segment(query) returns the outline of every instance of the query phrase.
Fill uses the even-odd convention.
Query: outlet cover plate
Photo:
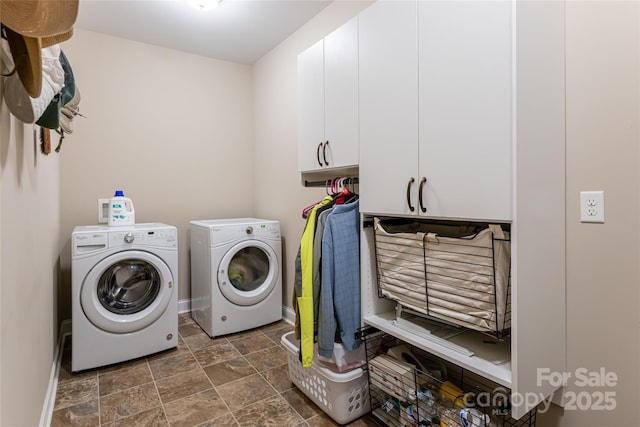
[[[580,210],[581,222],[588,223],[604,223],[604,191],[582,191],[580,194]]]

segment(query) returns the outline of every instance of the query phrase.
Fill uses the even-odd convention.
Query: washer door
[[[108,332],[117,333],[128,333],[140,330],[150,325],[160,317],[167,307],[174,291],[173,278],[169,268],[160,258],[147,252],[132,250],[116,253],[102,260],[91,269],[83,281],[80,297],[81,306],[87,318],[97,327]]]
[[[278,259],[273,249],[263,242],[256,240],[248,240],[235,245],[223,256],[218,269],[218,285],[225,298],[234,304],[244,306],[254,305],[262,301],[270,295],[277,283],[279,275],[279,266]]]

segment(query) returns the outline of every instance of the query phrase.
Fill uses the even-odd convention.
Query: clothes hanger
[[[302,209],[301,215],[303,219],[307,219],[309,213],[316,205],[322,201],[323,200],[319,200],[307,206]],[[325,191],[327,195],[331,195],[333,194],[329,192],[330,188],[333,193],[332,187],[333,189],[333,180],[326,180],[325,183]]]
[[[334,178],[332,179],[331,188],[332,194],[335,195],[338,193],[339,193],[339,178]]]
[[[336,204],[344,204],[346,201],[351,195],[352,194],[348,187],[348,186],[345,185],[345,179],[347,178],[338,178],[338,183],[339,183],[336,189],[338,191],[335,196]]]

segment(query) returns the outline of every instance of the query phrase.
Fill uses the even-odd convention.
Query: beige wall
[[[0,404],[1,409],[0,426],[34,426],[38,424],[50,377],[56,344],[57,329],[56,292],[58,285],[58,256],[60,249],[59,211],[60,189],[60,156],[54,153],[46,156],[40,153],[39,142],[34,136],[31,125],[24,125],[11,116],[3,99],[0,99],[0,250],[1,257],[0,278]],[[0,79],[0,95],[3,88],[4,79]],[[54,136],[52,143],[55,147],[57,140]]]
[[[122,189],[134,202],[137,222],[161,222],[176,226],[179,231],[179,300],[190,299],[189,220],[253,215],[254,200],[252,158],[252,87],[250,67],[188,54],[78,29],[64,50],[73,68],[82,97],[80,109],[87,118],[77,118],[74,133],[65,140],[61,155],[62,254],[61,319],[69,318],[70,235],[74,226],[97,224],[97,199],[111,196],[115,189]]]
[[[640,401],[640,309],[639,239],[640,161],[639,145],[640,111],[640,63],[639,2],[584,1],[566,3],[566,73],[567,245],[567,371],[572,372],[581,367],[596,372],[602,367],[619,375],[618,386],[611,388],[580,388],[570,379],[568,391],[578,393],[610,390],[616,392],[617,407],[615,411],[561,411],[556,407],[552,414],[541,417],[542,426],[592,426],[627,427],[639,425],[638,408]],[[605,190],[605,225],[579,223],[579,192],[585,190]]]

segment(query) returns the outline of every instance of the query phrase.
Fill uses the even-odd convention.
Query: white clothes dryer
[[[72,371],[79,371],[133,359],[176,347],[178,342],[178,266],[177,231],[175,227],[158,223],[150,223],[119,227],[97,226],[80,226],[73,228],[72,241]]]
[[[279,221],[250,218],[237,218],[235,219],[203,220],[191,221],[191,314],[196,323],[211,337],[247,330],[280,320],[282,315],[281,237]]]

